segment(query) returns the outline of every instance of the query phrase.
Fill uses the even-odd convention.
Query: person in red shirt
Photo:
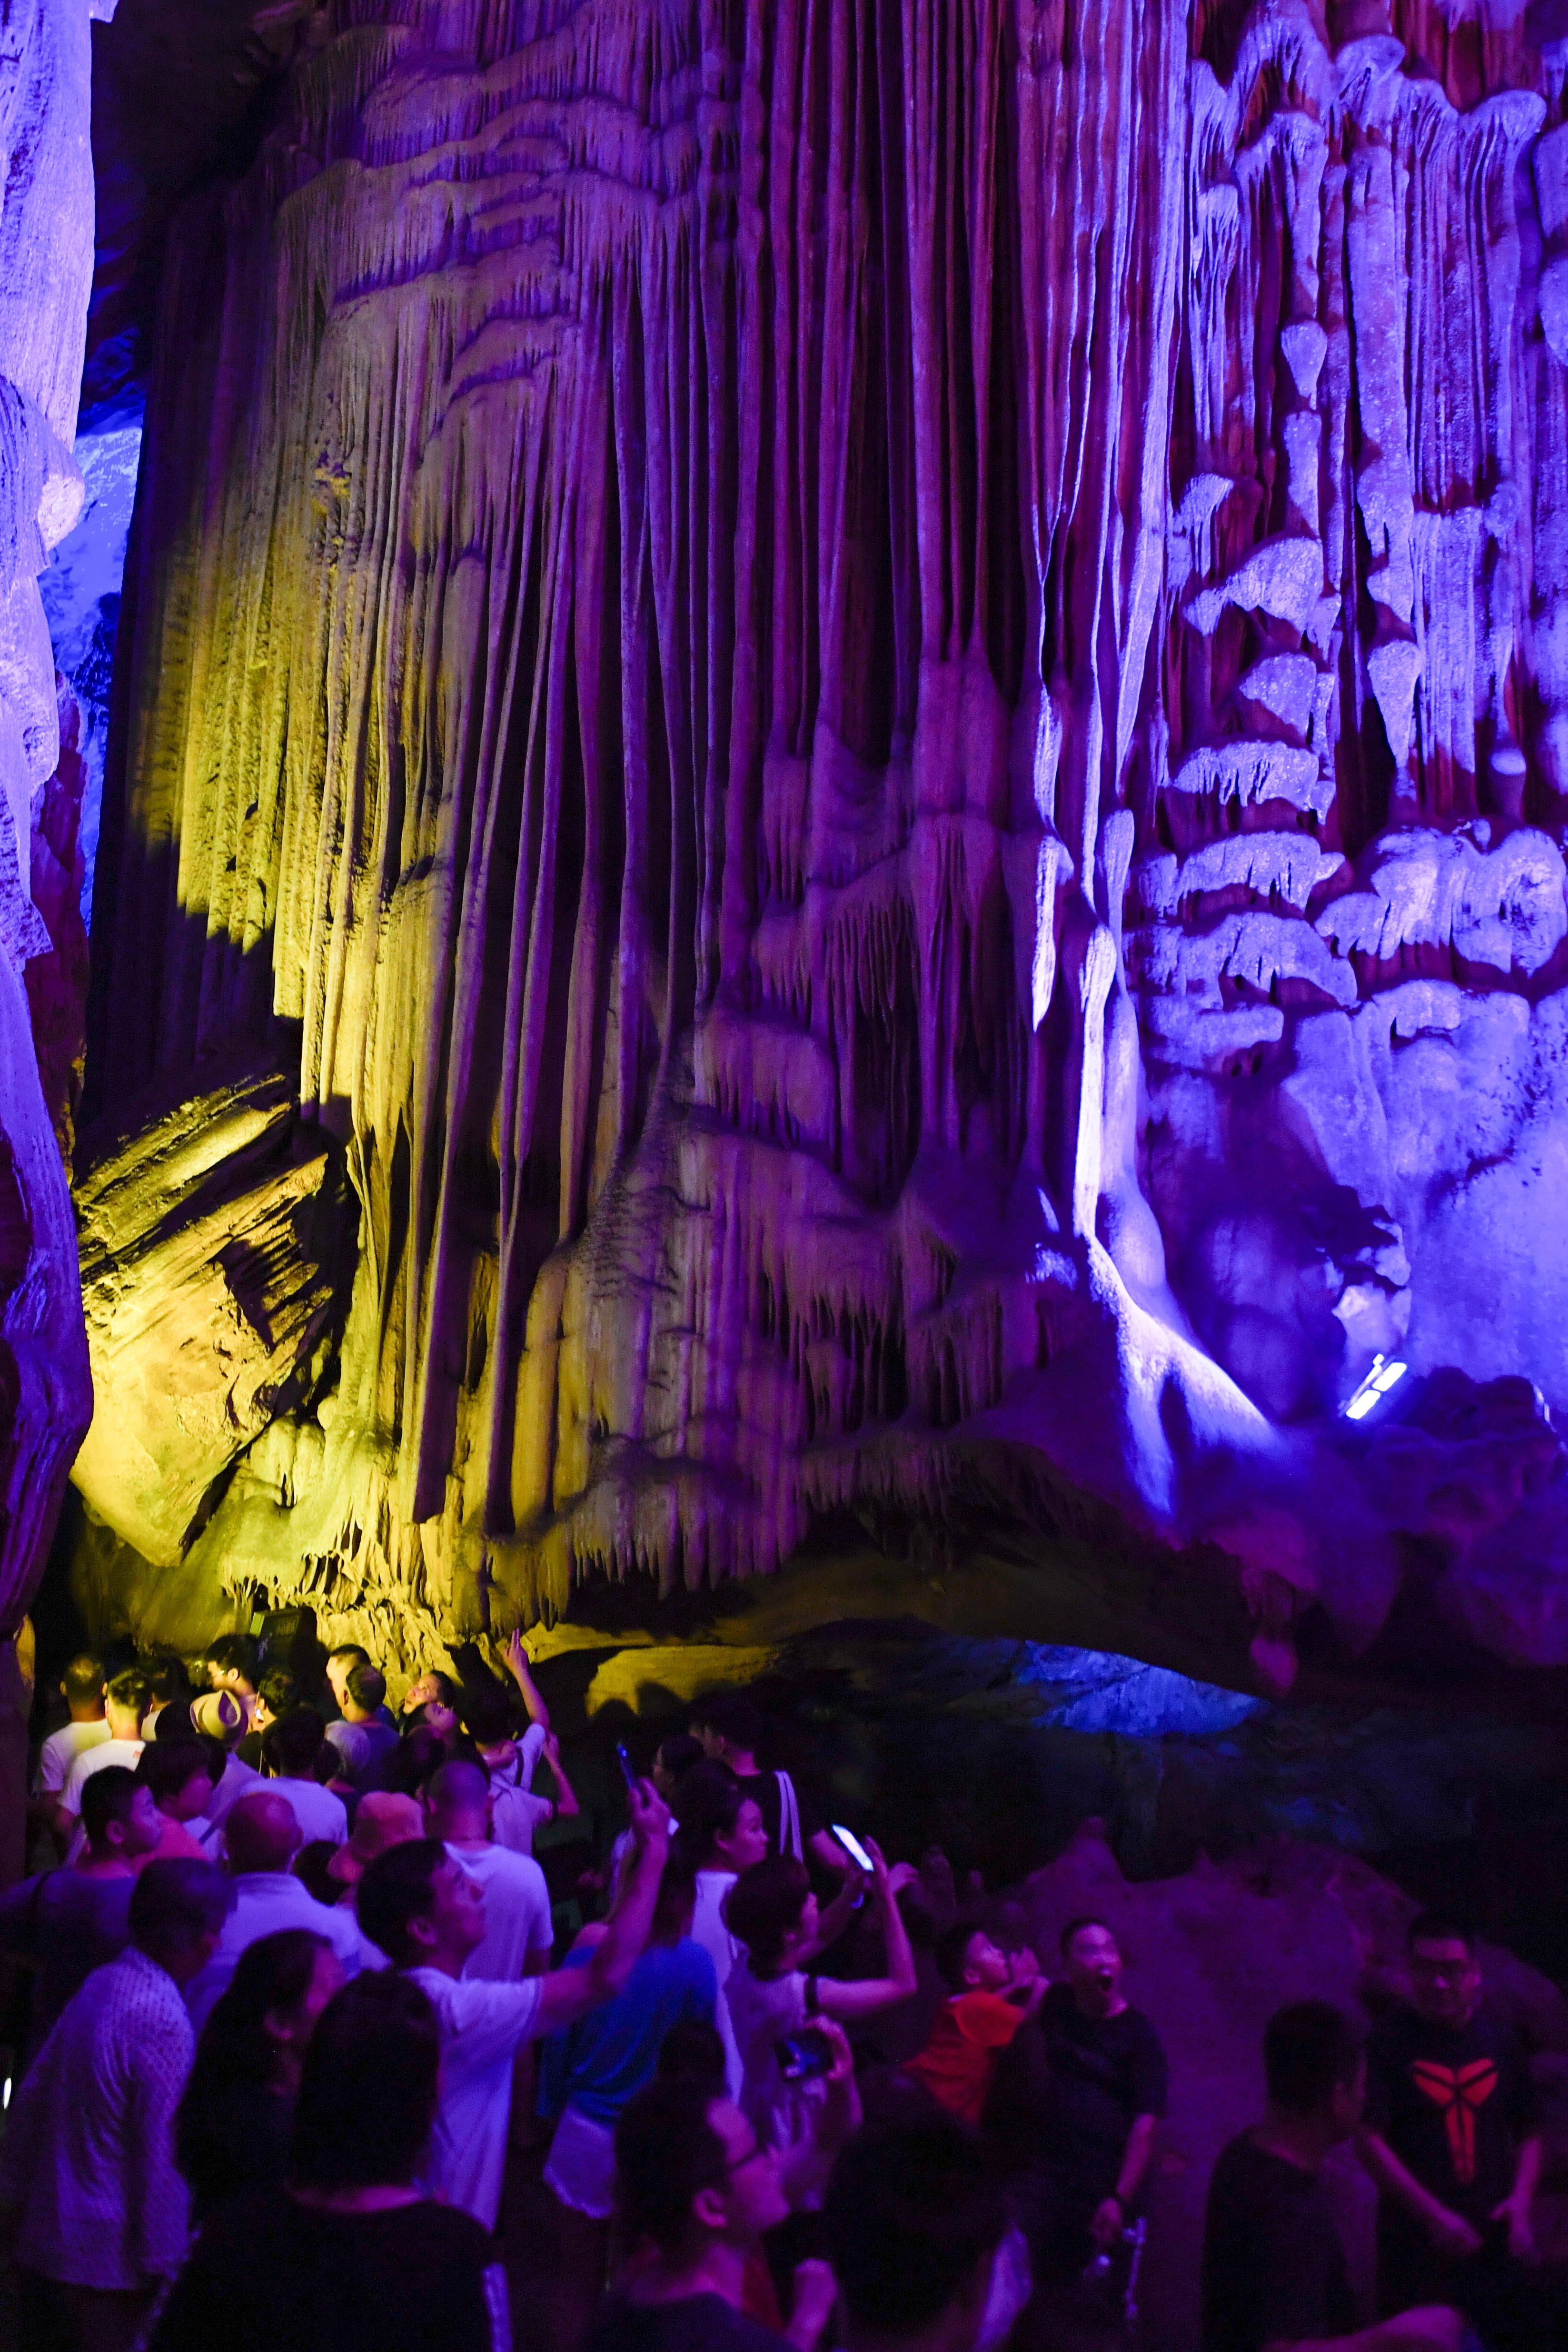
[[[1001,2050],[1010,2043],[1022,2022],[1034,2014],[1048,1987],[1033,1952],[1026,1945],[1011,1956],[973,1923],[961,1922],[944,1932],[936,1948],[937,1965],[952,1993],[939,2010],[925,2047],[905,2068],[948,2112],[973,2126],[980,2123]]]
[[[160,1842],[153,1851],[138,1858],[134,1866],[138,1871],[153,1861],[181,1859],[206,1862],[212,1859],[199,1841],[200,1829],[206,1827],[205,1808],[213,1794],[213,1771],[208,1749],[194,1736],[187,1738],[157,1740],[145,1746],[136,1769],[136,1780],[152,1790],[161,1824]]]

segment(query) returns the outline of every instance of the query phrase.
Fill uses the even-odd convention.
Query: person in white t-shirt
[[[486,1891],[436,1839],[410,1841],[381,1853],[364,1873],[357,1898],[361,1929],[426,1991],[437,2011],[443,2042],[440,2104],[421,2186],[494,2229],[504,2176],[513,2060],[521,2044],[566,2026],[621,1990],[647,1937],[668,1847],[668,1812],[649,1783],[642,1782],[630,1797],[637,1846],[617,1905],[587,1965],[509,1983],[464,1979],[466,1964],[485,1936]]]
[[[696,1870],[696,1890],[691,1935],[713,1960],[719,1989],[714,2021],[724,2046],[726,2080],[731,2098],[739,2099],[744,2073],[725,1993],[731,1971],[743,1961],[743,1949],[723,1919],[723,1903],[738,1874],[766,1857],[769,1845],[760,1807],[753,1798],[742,1795],[733,1776],[722,1764],[705,1762],[692,1766],[680,1779],[675,1801],[681,1824],[679,1849]]]
[[[75,1762],[82,1754],[110,1739],[110,1734],[105,1717],[103,1664],[100,1659],[84,1653],[70,1660],[59,1686],[69,1711],[69,1722],[47,1737],[42,1744],[33,1782],[34,1813],[47,1827],[55,1828],[58,1804]]]
[[[531,1855],[534,1832],[553,1819],[576,1817],[580,1810],[547,1722],[532,1721],[521,1739],[512,1739],[506,1697],[492,1683],[463,1692],[461,1721],[475,1743],[489,1777],[491,1833],[496,1843],[521,1856]],[[531,1781],[541,1757],[548,1763],[556,1781],[558,1796],[553,1801],[533,1791]]]
[[[299,1824],[302,1844],[323,1840],[338,1846],[345,1843],[350,1831],[343,1799],[315,1780],[311,1771],[326,1741],[324,1720],[315,1708],[300,1705],[277,1719],[268,1730],[263,1744],[263,1756],[273,1775],[265,1785],[288,1801]]]
[[[141,1736],[141,1726],[150,1693],[146,1678],[134,1667],[116,1675],[104,1688],[104,1705],[108,1737],[78,1755],[65,1780],[58,1802],[65,1832],[73,1836],[79,1822],[81,1789],[87,1779],[99,1770],[118,1764],[134,1771],[145,1745]]]
[[[331,1945],[345,1978],[383,1964],[383,1954],[365,1941],[350,1908],[321,1905],[290,1867],[300,1843],[297,1822],[275,1787],[264,1783],[233,1808],[225,1824],[235,1902],[214,1954],[186,1991],[187,2006],[197,2032],[232,1981],[242,1952],[264,1937],[289,1927],[305,1927]]]
[[[486,1834],[489,1792],[485,1772],[478,1766],[461,1760],[446,1763],[433,1775],[426,1791],[430,1834],[444,1841],[449,1856],[485,1890],[485,1933],[464,1966],[464,1978],[507,1981],[548,1971],[554,1945],[550,1900],[542,1872],[535,1861],[489,1841]]]

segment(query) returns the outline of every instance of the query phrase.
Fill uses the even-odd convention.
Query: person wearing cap
[[[226,1856],[224,1824],[230,1811],[242,1797],[263,1785],[259,1774],[240,1758],[232,1743],[237,1733],[238,1705],[228,1694],[209,1694],[189,1706],[165,1708],[158,1721],[155,1737],[159,1742],[197,1737],[205,1741],[213,1762],[215,1780],[205,1811],[205,1827],[197,1833],[209,1858],[221,1864]],[[216,1729],[200,1729],[201,1724],[218,1726]]]
[[[192,1727],[200,1737],[217,1739],[229,1746],[238,1738],[244,1728],[247,1718],[243,1700],[227,1691],[216,1691],[202,1694],[191,1702],[189,1711]]]
[[[242,1713],[243,1727],[247,1728],[256,1703],[259,1657],[258,1643],[249,1634],[233,1633],[215,1639],[205,1653],[204,1662],[213,1692],[231,1696]]]
[[[366,1868],[380,1854],[394,1846],[426,1835],[426,1828],[420,1807],[414,1798],[387,1791],[370,1791],[359,1801],[353,1830],[346,1843],[337,1847],[325,1864],[325,1875],[339,1890],[339,1899],[346,1897],[351,1903]]]
[[[264,1784],[233,1807],[226,1825],[229,1868],[237,1897],[215,1954],[186,1993],[192,2021],[198,2032],[216,2002],[232,1980],[241,1953],[260,1937],[289,1927],[304,1927],[321,1937],[335,1951],[345,1978],[363,1968],[385,1965],[381,1953],[365,1941],[351,1912],[318,1903],[290,1868],[300,1841],[298,1822],[285,1797]]]

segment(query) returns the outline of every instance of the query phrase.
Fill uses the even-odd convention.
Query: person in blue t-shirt
[[[544,2179],[557,2203],[559,2263],[555,2283],[555,2342],[578,2342],[598,2302],[605,2274],[615,2178],[614,2128],[622,2112],[655,2074],[660,2048],[671,2027],[695,2020],[712,2024],[719,1990],[713,1961],[690,1934],[696,1886],[694,1867],[672,1853],[665,1867],[648,1942],[620,1995],[542,2044],[539,2111],[557,2123]],[[585,1966],[603,1928],[585,1929],[565,1966]]]

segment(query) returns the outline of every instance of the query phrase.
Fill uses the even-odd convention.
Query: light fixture
[[[1405,1361],[1379,1354],[1374,1357],[1371,1369],[1342,1408],[1342,1416],[1349,1421],[1358,1422],[1366,1418],[1407,1372],[1408,1367]]]

